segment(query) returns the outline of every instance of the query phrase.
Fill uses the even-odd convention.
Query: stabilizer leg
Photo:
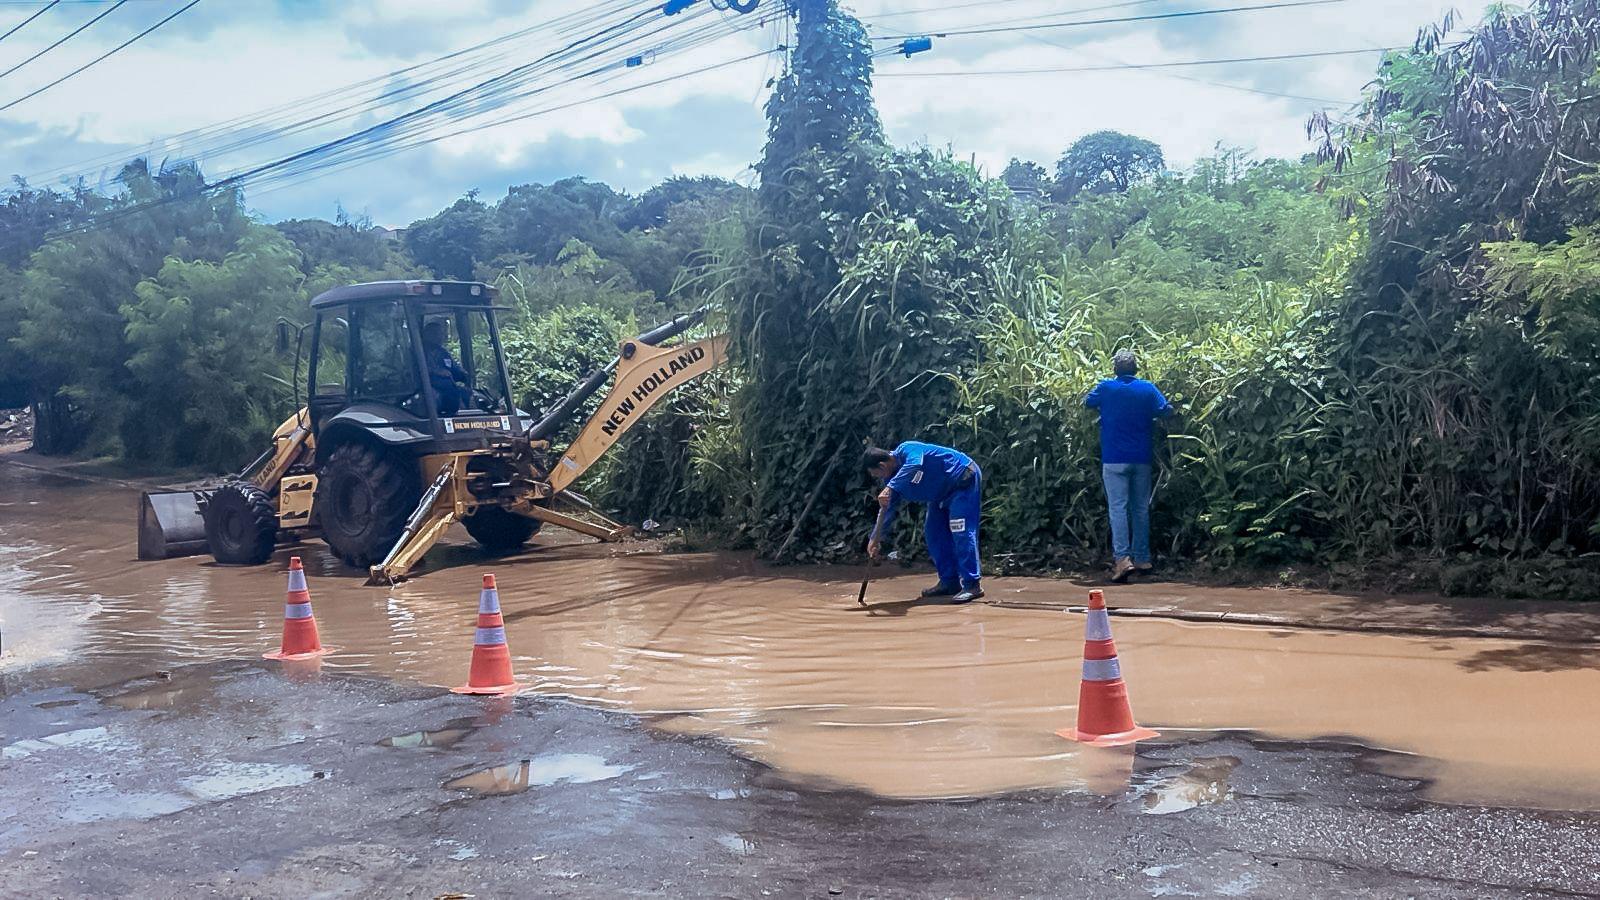
[[[423,495],[400,537],[382,562],[371,567],[366,584],[370,586],[393,585],[405,580],[409,572],[457,518],[457,504],[454,490],[450,490],[458,474],[457,460],[453,459],[443,466],[433,482]]]

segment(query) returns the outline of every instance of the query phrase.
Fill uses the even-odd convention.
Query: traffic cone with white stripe
[[[467,685],[452,688],[452,692],[468,694],[504,694],[514,692],[519,688],[514,679],[494,574],[485,574],[483,579],[475,638]]]
[[[291,557],[289,568],[283,631],[281,645],[278,650],[264,654],[264,658],[278,660],[303,660],[321,656],[329,651],[320,644],[317,626],[313,615],[308,587],[301,559],[297,557]]]
[[[1126,687],[1123,680],[1102,590],[1091,590],[1086,621],[1084,660],[1076,728],[1063,729],[1057,732],[1061,737],[1099,747],[1115,747],[1158,736],[1158,732],[1137,725],[1133,717]]]

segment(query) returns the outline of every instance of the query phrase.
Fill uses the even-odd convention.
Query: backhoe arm
[[[662,348],[634,341],[624,343],[612,389],[597,411],[550,473],[549,481],[553,494],[565,490],[596,462],[646,412],[673,390],[715,369],[727,361],[728,336],[724,334],[684,345]]]
[[[280,481],[291,466],[303,456],[303,451],[314,450],[314,443],[309,426],[309,409],[302,408],[278,427],[274,432],[272,446],[245,469],[238,477],[249,481],[270,494],[277,490]]]

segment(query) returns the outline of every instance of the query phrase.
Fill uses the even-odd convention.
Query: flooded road
[[[763,568],[742,557],[708,554],[673,556],[554,541],[515,559],[485,561],[465,538],[430,555],[433,570],[391,590],[365,587],[316,543],[280,551],[272,566],[249,569],[217,567],[204,558],[134,562],[135,491],[0,465],[0,622],[6,643],[0,673],[14,687],[58,683],[91,688],[186,662],[257,655],[276,646],[283,611],[284,565],[291,551],[304,557],[323,641],[342,650],[323,661],[324,670],[366,672],[403,682],[445,686],[461,682],[470,656],[479,575],[496,572],[517,676],[529,689],[642,716],[662,731],[716,736],[798,784],[854,788],[893,798],[960,798],[1027,790],[1116,788],[1133,768],[1132,751],[1088,751],[1053,734],[1073,722],[1084,620],[1061,612],[889,603],[858,609],[850,569]],[[1292,742],[1337,737],[1406,755],[1403,774],[1428,779],[1427,796],[1446,802],[1600,810],[1600,653],[1591,648],[1466,639],[1437,639],[1117,619],[1114,626],[1137,717],[1174,742],[1237,728]],[[1183,784],[1149,797],[1153,814],[1226,796],[1230,762],[1219,759]],[[913,597],[925,579],[906,575],[873,583],[873,600]],[[1077,592],[1064,582],[995,578],[991,594],[1025,581],[1031,594]],[[516,767],[508,784],[540,780],[538,759],[531,775]]]

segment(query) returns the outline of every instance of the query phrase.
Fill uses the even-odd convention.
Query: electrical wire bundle
[[[250,188],[253,196],[453,137],[513,123],[783,52],[782,45],[691,68],[661,64],[736,35],[751,33],[788,15],[782,4],[770,3],[747,14],[724,11],[707,2],[676,0],[646,5],[633,0],[604,0],[595,6],[377,77],[154,142],[143,155],[175,157],[215,168],[218,161],[231,162],[208,189]],[[138,204],[109,212],[73,229],[91,228],[147,210],[152,204]],[[30,179],[53,180],[94,177],[83,165],[30,175]],[[104,167],[128,159],[125,151],[87,163]],[[263,152],[298,139],[300,148],[262,158]],[[353,124],[379,120],[351,130]]]
[[[1165,0],[1125,0],[1117,2],[913,33],[872,23],[874,29],[889,33],[872,38],[889,44],[873,52],[876,59],[922,54],[933,49],[935,39],[1017,34],[1028,40],[1090,56],[1099,62],[1089,65],[973,69],[880,71],[879,77],[900,78],[999,76],[1135,71],[1249,93],[1335,106],[1351,102],[1299,95],[1176,73],[1173,69],[1292,61],[1387,52],[1403,48],[1374,46],[1350,49],[1319,49],[1299,52],[1143,63],[1129,62],[1076,46],[1068,46],[1045,36],[1064,29],[1150,22],[1181,21],[1210,16],[1230,16],[1347,3],[1351,0],[1279,0],[1254,4],[1091,18],[1060,19],[1064,16],[1146,6]],[[966,3],[946,7],[931,6],[879,15],[875,19],[1035,0],[990,0],[988,4]]]

